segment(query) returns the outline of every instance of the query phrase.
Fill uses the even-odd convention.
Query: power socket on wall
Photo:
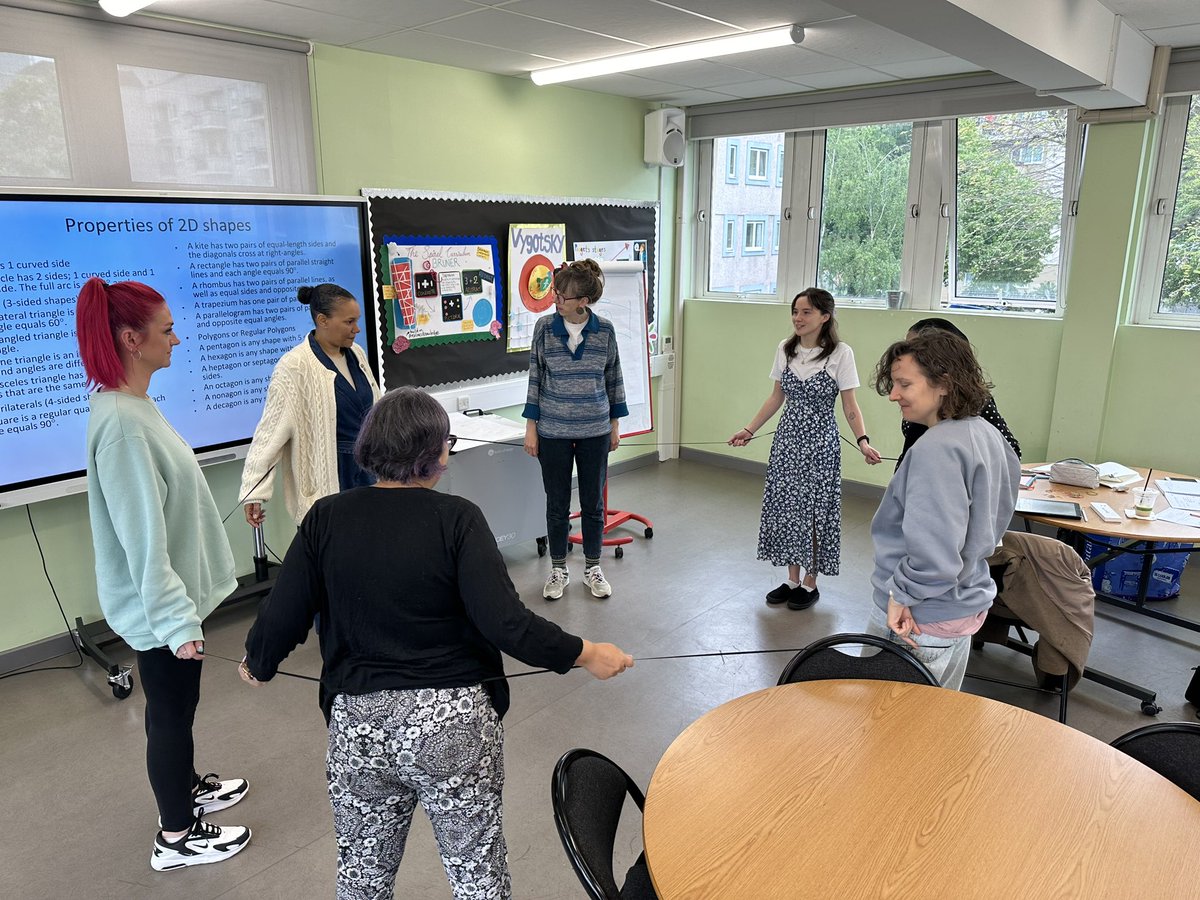
[[[456,398],[456,407],[457,411],[464,411],[470,408],[470,401],[469,396],[461,395]]]

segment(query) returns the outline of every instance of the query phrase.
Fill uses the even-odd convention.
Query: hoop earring
[[[142,354],[139,348],[135,348],[132,353],[134,359],[140,361],[142,360]]]

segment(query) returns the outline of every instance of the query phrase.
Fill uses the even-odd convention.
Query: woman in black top
[[[1014,451],[1020,460],[1021,448],[998,409],[993,397],[989,394],[979,416],[997,429]],[[929,330],[944,331],[955,335],[970,343],[963,332],[947,319],[936,317],[919,320],[909,330],[905,339],[911,340],[920,333]],[[901,424],[904,443],[896,464],[897,471],[901,462],[909,450],[927,429],[924,425],[904,420]]]
[[[388,393],[369,411],[354,450],[358,463],[377,478],[376,484],[324,497],[309,510],[249,634],[241,674],[250,684],[271,679],[290,650],[305,639],[316,614],[323,662],[319,701],[329,723],[328,774],[338,848],[337,897],[390,896],[417,801],[429,816],[455,896],[510,897],[511,889],[502,827],[503,733],[500,720],[510,703],[501,650],[528,664],[564,673],[579,664],[601,680],[623,672],[634,660],[613,644],[596,644],[567,633],[523,607],[481,511],[468,500],[434,491],[455,440],[443,407],[423,391],[406,387]]]

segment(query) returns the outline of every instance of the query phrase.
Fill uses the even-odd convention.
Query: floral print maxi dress
[[[833,409],[840,389],[826,368],[802,380],[786,366],[779,381],[786,401],[772,443],[766,475],[757,556],[777,566],[798,565],[813,574],[837,575],[839,570],[841,494],[839,433]]]

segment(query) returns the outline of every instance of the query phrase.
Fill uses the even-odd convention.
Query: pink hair
[[[79,292],[76,309],[76,329],[81,359],[90,387],[116,388],[127,382],[128,376],[119,353],[117,337],[122,328],[131,328],[141,333],[166,299],[154,289],[140,282],[124,281],[109,285],[100,277],[91,277]]]

